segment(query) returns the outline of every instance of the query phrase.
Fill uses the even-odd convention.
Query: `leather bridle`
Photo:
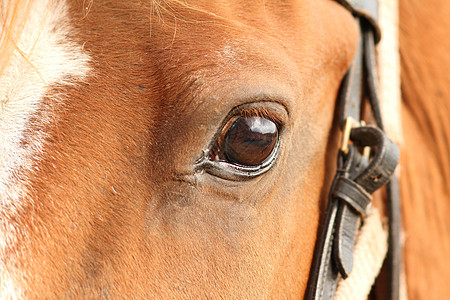
[[[375,52],[375,44],[380,40],[381,36],[377,23],[378,4],[376,0],[335,0],[351,12],[359,26],[359,41],[356,55],[351,67],[342,83],[340,95],[339,123],[343,133],[342,143],[338,155],[337,171],[330,190],[326,214],[316,245],[316,249],[310,275],[306,299],[330,299],[334,297],[338,281],[346,279],[352,270],[355,238],[360,222],[364,222],[364,217],[371,204],[371,194],[382,186],[387,185],[387,212],[389,221],[388,240],[389,250],[384,264],[387,271],[386,282],[388,294],[385,299],[399,299],[401,255],[400,235],[401,221],[400,200],[397,179],[393,174],[399,159],[399,148],[388,139],[383,131],[383,123],[378,100]],[[361,117],[361,110],[366,100],[369,104],[376,126],[366,126]]]

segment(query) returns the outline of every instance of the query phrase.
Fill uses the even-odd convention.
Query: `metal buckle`
[[[347,117],[347,118],[344,125],[343,132],[341,140],[341,145],[340,149],[343,153],[348,154],[349,149],[348,147],[350,139],[351,130],[354,128],[358,128],[359,127],[364,126],[367,124],[363,120],[359,122],[354,119],[351,117]],[[363,150],[362,157],[366,158],[368,160],[370,156],[370,151],[371,151],[370,147],[367,146],[363,148]]]
[[[349,144],[351,130],[354,128],[360,127],[361,125],[360,123],[351,117],[347,117],[342,131],[343,133],[341,139],[341,144],[340,149],[343,153],[348,154],[349,150],[348,146]]]

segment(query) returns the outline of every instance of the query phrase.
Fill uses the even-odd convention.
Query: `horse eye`
[[[224,129],[221,134],[218,141],[216,153],[216,157],[223,159],[231,163],[247,166],[257,166],[264,162],[275,149],[278,139],[278,129],[277,124],[267,118],[256,116],[241,116],[232,119]]]

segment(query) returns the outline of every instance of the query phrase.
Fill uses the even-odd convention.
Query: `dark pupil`
[[[260,117],[239,117],[230,127],[227,132],[223,143],[223,150],[228,161],[244,165],[259,165],[271,154],[277,142],[278,136],[278,129],[275,123],[270,120]]]

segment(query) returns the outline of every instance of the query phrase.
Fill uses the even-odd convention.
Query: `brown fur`
[[[449,71],[450,65],[450,41],[448,37],[450,30],[450,3],[446,1],[400,1],[400,47],[401,52],[403,105],[402,109],[405,144],[402,150],[401,186],[403,199],[404,223],[406,231],[406,241],[405,254],[408,290],[410,299],[443,299],[450,295],[450,171],[450,87],[448,83],[450,79]]]

